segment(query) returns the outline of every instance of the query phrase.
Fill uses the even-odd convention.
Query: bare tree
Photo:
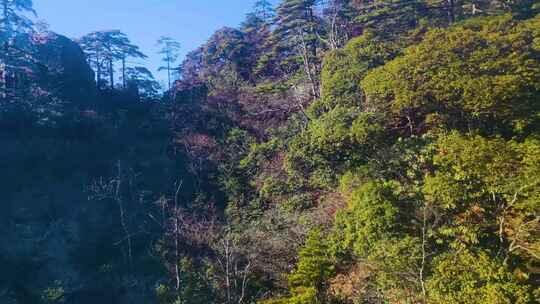
[[[219,271],[218,275],[218,279],[225,287],[225,298],[227,304],[238,304],[245,303],[250,276],[252,269],[252,257],[244,251],[241,245],[241,240],[238,235],[232,233],[230,227],[225,226],[219,234],[212,246],[215,252],[215,259],[217,263]]]
[[[350,0],[325,0],[321,2],[323,14],[323,23],[325,26],[325,34],[324,38],[318,31],[316,33],[319,39],[331,50],[337,49],[343,46],[350,39],[354,16],[354,11]]]
[[[218,222],[213,206],[209,205],[204,212],[199,212],[182,208],[179,199],[181,188],[181,183],[177,183],[174,198],[170,200],[166,211],[169,216],[166,229],[166,253],[164,257],[172,276],[173,286],[176,296],[180,296],[183,287],[182,276],[180,266],[180,260],[196,251],[199,257],[204,256],[216,271],[211,276],[203,278],[208,286],[216,284],[224,287],[220,291],[224,303],[231,304],[237,304],[248,303],[249,295],[249,285],[253,270],[255,255],[249,253],[244,245],[247,241],[244,235],[233,231],[230,225]]]
[[[135,185],[138,175],[128,167],[123,165],[123,161],[117,160],[115,168],[115,176],[109,179],[101,178],[95,181],[89,186],[90,200],[107,200],[115,203],[118,209],[118,217],[123,237],[113,244],[116,246],[121,246],[125,259],[126,263],[131,264],[133,261],[133,238],[137,235],[145,233],[144,229],[133,229],[132,220],[135,216],[134,212],[128,213],[129,209],[126,205],[136,197],[140,196]]]

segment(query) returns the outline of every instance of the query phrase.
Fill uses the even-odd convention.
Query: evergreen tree
[[[401,34],[409,30],[414,28],[418,25],[421,18],[427,16],[427,8],[424,0],[369,0],[367,1],[360,1],[356,2],[355,6],[358,12],[358,16],[356,20],[362,27],[373,29],[379,36],[392,36]]]
[[[147,68],[139,66],[125,68],[125,83],[124,89],[131,91],[133,90],[136,94],[138,98],[147,101],[154,100],[158,98],[158,93],[160,88],[159,84],[155,79],[153,75]]]
[[[245,20],[242,22],[240,30],[245,34],[245,41],[252,49],[247,56],[249,56],[250,68],[250,75],[249,77],[252,81],[254,77],[254,71],[256,64],[260,57],[269,52],[271,48],[271,44],[269,43],[272,31],[271,26],[276,13],[268,1],[261,0],[256,3],[253,12],[247,14]]]
[[[298,254],[299,260],[295,271],[288,277],[292,295],[288,302],[292,304],[312,304],[327,303],[327,297],[326,293],[327,289],[327,281],[335,272],[333,261],[326,241],[323,237],[321,229],[314,229],[308,236],[305,244]]]
[[[254,14],[259,18],[265,22],[267,23],[271,23],[273,18],[275,17],[275,9],[274,9],[272,4],[267,0],[257,0],[257,1],[254,6],[253,14]]]
[[[174,67],[174,65],[179,56],[180,43],[169,37],[162,37],[157,40],[157,45],[161,47],[160,51],[158,53],[163,56],[162,61],[165,65],[158,68],[159,72],[164,70],[167,71],[168,86],[169,91],[171,89],[172,81],[172,73],[180,70]]]
[[[104,47],[102,43],[102,36],[101,32],[97,31],[85,35],[78,40],[78,42],[81,46],[86,55],[89,64],[93,67],[96,74],[96,82],[99,89],[101,86],[102,69],[104,61]]]
[[[2,50],[0,54],[0,98],[8,97],[8,85],[9,79],[13,77],[14,69],[28,65],[28,59],[31,55],[15,47],[15,37],[18,33],[26,31],[30,29],[32,25],[32,21],[23,14],[28,13],[35,13],[33,6],[32,0],[1,0],[0,5],[1,12],[0,19],[0,42]],[[21,59],[24,61],[16,63],[14,61]]]
[[[117,54],[116,58],[120,58],[122,66],[122,75],[123,87],[125,90],[127,83],[126,84],[127,76],[127,69],[126,60],[129,58],[134,58],[145,59],[148,57],[143,53],[141,52],[138,46],[131,44],[129,40],[125,37],[118,46]],[[148,75],[152,75],[151,73]],[[149,73],[144,73],[147,74]]]
[[[126,59],[130,57],[137,58],[146,58],[146,55],[141,52],[137,46],[132,44],[128,37],[122,32],[118,30],[110,30],[106,31],[98,31],[90,33],[80,38],[79,42],[84,51],[87,56],[89,63],[95,68],[98,86],[100,89],[102,82],[102,72],[107,71],[109,78],[109,87],[114,90],[114,83],[115,79],[114,72],[114,63],[120,59],[122,63],[122,69],[123,87],[126,88]]]
[[[4,42],[11,37],[18,31],[23,31],[28,29],[32,26],[32,22],[29,18],[24,15],[24,13],[31,13],[35,14],[32,0],[1,0],[0,4],[2,11],[0,18],[0,37]]]
[[[318,18],[315,13],[316,5],[316,0],[284,0],[277,8],[277,15],[275,19],[275,29],[273,33],[273,38],[277,48],[277,52],[283,57],[279,60],[283,63],[288,62],[298,63],[303,68],[308,81],[311,87],[312,97],[319,97],[319,83],[318,76],[320,68],[320,64],[318,54],[319,48],[318,33],[319,27]]]

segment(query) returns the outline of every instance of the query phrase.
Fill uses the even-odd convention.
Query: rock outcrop
[[[40,82],[47,89],[53,92],[55,96],[64,100],[76,103],[86,103],[90,98],[95,97],[95,74],[88,64],[81,48],[77,43],[64,36],[53,33],[49,33],[46,35],[41,35],[32,39],[34,41],[36,51],[35,58],[40,66],[38,78]]]

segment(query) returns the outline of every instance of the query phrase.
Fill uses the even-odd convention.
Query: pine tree
[[[136,94],[138,98],[136,99],[147,100],[157,99],[158,93],[160,88],[159,84],[155,79],[153,75],[147,68],[139,66],[133,67],[126,67],[124,74],[124,89],[131,92],[133,90]]]
[[[207,76],[215,76],[221,73],[227,73],[231,72],[245,79],[249,77],[251,65],[250,57],[252,56],[254,45],[250,45],[246,40],[246,36],[242,31],[228,27],[224,27],[214,33],[206,43],[203,48],[202,60],[206,67]]]
[[[285,0],[277,7],[277,15],[275,20],[274,41],[280,53],[286,56],[280,61],[295,61],[300,58],[300,64],[303,68],[311,87],[312,96],[316,99],[319,95],[319,83],[318,78],[320,67],[320,63],[318,58],[319,42],[317,37],[318,35],[319,20],[315,14],[316,0]]]
[[[98,87],[101,87],[102,75],[103,70],[108,72],[110,89],[114,89],[114,63],[119,60],[122,62],[122,69],[123,87],[126,88],[126,59],[130,57],[135,58],[146,58],[147,56],[140,51],[138,46],[132,44],[128,37],[122,32],[118,30],[110,30],[106,31],[98,31],[87,34],[78,40],[80,44],[86,54],[90,64],[95,67]]]
[[[13,61],[18,59],[14,57],[26,59],[29,54],[21,54],[20,50],[15,50],[14,45],[14,38],[19,32],[23,32],[32,28],[32,21],[23,14],[26,13],[35,13],[33,6],[32,0],[1,0],[0,3],[1,8],[0,23],[0,43],[2,48],[2,52],[0,55],[0,98],[5,98],[8,94],[8,78],[12,77],[14,66]]]
[[[273,6],[269,1],[265,0],[258,0],[255,4],[253,13],[259,18],[265,22],[267,23],[271,23],[273,18],[275,17],[275,10]]]
[[[0,30],[1,34],[0,39],[4,40],[11,38],[18,31],[28,30],[32,25],[32,21],[27,17],[23,14],[29,12],[35,14],[33,6],[32,0],[1,0],[0,3],[2,11],[2,15],[0,17]]]
[[[275,15],[275,11],[269,2],[264,0],[261,0],[256,3],[252,12],[247,14],[245,19],[241,25],[241,30],[244,34],[246,43],[252,47],[252,49],[248,55],[248,59],[251,68],[249,78],[253,78],[254,70],[256,64],[260,57],[269,52],[271,48],[270,42],[271,32],[271,28]]]
[[[130,43],[129,40],[123,40],[125,43],[118,45],[118,53],[117,53],[120,58],[122,65],[122,74],[123,88],[126,88],[127,73],[126,60],[129,58],[135,58],[144,59],[148,57],[140,51],[139,47]]]
[[[323,238],[321,229],[315,229],[310,232],[303,248],[299,251],[299,259],[296,270],[288,277],[291,290],[292,296],[289,302],[301,304],[316,303],[326,303],[326,297],[325,293],[327,280],[334,274],[335,270],[327,243]]]
[[[370,0],[366,1],[356,1],[355,6],[358,12],[358,16],[355,20],[363,27],[372,29],[380,36],[391,36],[398,35],[416,27],[418,25],[421,18],[427,15],[427,6],[426,1],[422,0]]]
[[[178,71],[178,69],[173,67],[175,63],[179,56],[180,43],[169,37],[162,37],[157,40],[157,45],[161,47],[160,51],[158,53],[163,56],[162,61],[166,65],[159,67],[158,71],[163,71],[163,70],[167,71],[168,81],[168,89],[171,90],[172,74],[174,71]]]

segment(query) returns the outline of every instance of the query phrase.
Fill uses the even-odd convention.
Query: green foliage
[[[127,35],[119,30],[106,30],[102,31],[97,31],[89,33],[81,37],[78,41],[86,55],[89,64],[93,67],[96,74],[98,89],[102,87],[103,82],[102,75],[105,71],[109,79],[109,87],[114,90],[114,83],[115,79],[114,74],[114,63],[120,60],[122,63],[122,72],[123,88],[126,89],[127,79],[126,59],[129,58],[143,59],[148,57],[140,51],[138,46],[132,44]],[[147,77],[150,72],[146,71]]]
[[[308,210],[313,207],[314,207],[314,200],[311,194],[307,193],[303,193],[295,195],[294,195],[289,198],[281,203],[282,207],[283,208],[288,211],[303,211]]]
[[[539,163],[531,160],[538,159],[538,140],[528,140],[522,143],[511,141],[506,141],[500,138],[488,139],[478,136],[462,136],[457,133],[453,133],[447,136],[442,136],[436,144],[438,151],[433,160],[437,170],[435,174],[426,177],[424,188],[425,197],[435,205],[444,210],[447,218],[454,218],[440,228],[443,235],[454,237],[453,245],[464,243],[469,244],[477,244],[486,238],[491,238],[495,233],[502,234],[501,227],[513,230],[511,223],[501,223],[501,221],[510,221],[509,216],[533,219],[540,209],[540,204],[538,198],[538,188],[540,181],[532,175],[539,171]],[[500,235],[501,239],[506,235]],[[511,237],[512,233],[506,237]]]
[[[396,199],[390,185],[375,181],[366,181],[360,186],[352,191],[349,195],[349,203],[348,208],[339,214],[336,220],[335,229],[341,250],[351,250],[356,255],[363,257],[369,256],[370,251],[378,242],[391,236],[394,231],[398,228],[399,209],[396,205]],[[341,186],[345,189],[350,186],[345,185]],[[350,180],[350,176],[344,180]]]
[[[383,146],[385,141],[382,124],[385,119],[377,114],[352,109],[339,105],[311,122],[306,130],[290,142],[289,150],[285,160],[285,164],[290,173],[302,176],[310,176],[310,185],[315,188],[321,188],[336,187],[336,173],[341,173],[350,168],[358,166],[366,162],[377,147]],[[327,171],[333,172],[328,176]]]
[[[35,15],[36,13],[33,7],[33,0],[5,0],[1,2],[2,8],[2,19],[0,19],[0,42],[4,43],[16,36],[16,34],[30,29],[33,24],[32,20],[26,16],[26,12]]]
[[[237,128],[233,128],[228,133],[223,143],[223,150],[227,158],[218,166],[219,174],[219,182],[224,192],[227,193],[228,200],[227,213],[232,218],[242,218],[250,215],[247,211],[251,205],[255,209],[259,208],[258,204],[254,204],[253,198],[255,190],[253,189],[253,185],[249,183],[249,179],[251,179],[254,173],[253,169],[250,170],[251,163],[245,160],[249,156],[252,149],[251,147],[255,144],[254,140],[247,131]]]
[[[362,91],[360,86],[360,82],[369,70],[381,65],[395,57],[398,51],[396,45],[379,39],[371,32],[366,32],[363,35],[350,40],[345,47],[328,53],[325,57],[321,74],[321,99],[313,104],[311,111],[315,113],[319,113],[323,111],[328,111],[337,106],[352,108],[362,108]]]
[[[112,111],[95,111],[95,117],[80,119],[78,110],[67,120],[63,112],[43,126],[22,118],[17,134],[2,133],[5,176],[3,184],[7,186],[6,222],[21,225],[29,218],[46,218],[47,223],[22,232],[51,228],[44,236],[56,235],[56,222],[78,232],[68,257],[86,272],[82,279],[97,278],[96,285],[81,287],[81,293],[110,292],[97,298],[120,303],[131,279],[143,284],[168,281],[145,273],[157,274],[147,252],[155,235],[164,234],[164,240],[180,240],[180,258],[167,241],[155,244],[168,270],[178,268],[179,287],[171,287],[170,282],[156,285],[156,300],[163,304],[252,303],[265,296],[265,304],[390,303],[532,303],[540,293],[540,135],[540,16],[534,17],[533,1],[465,0],[448,1],[400,0],[336,1],[282,0],[274,11],[269,1],[258,1],[239,28],[221,28],[202,47],[188,54],[180,69],[175,66],[180,45],[168,37],[160,39],[173,102],[161,106],[102,103]],[[100,80],[106,70],[113,86],[113,63],[128,57],[145,57],[118,31],[95,32],[81,40]],[[17,290],[33,272],[44,273],[32,263],[6,288],[0,285],[0,302],[12,295],[56,303],[66,302],[75,287],[57,283],[42,292],[43,284],[31,292]],[[75,212],[55,205],[59,197],[72,203],[87,193],[69,196],[67,190],[101,178],[91,185],[96,197],[71,223],[55,212]],[[125,76],[155,96],[156,85],[147,69],[125,68]],[[128,165],[109,181],[102,178],[119,159]],[[173,180],[184,182],[172,201],[166,198]],[[17,269],[1,251],[0,261],[12,274]],[[183,76],[173,87],[170,73],[180,70]],[[57,192],[51,191],[42,178],[56,181]],[[51,248],[45,251],[32,260],[46,260]],[[10,132],[12,119],[0,124]],[[465,20],[471,16],[500,14]],[[100,214],[87,211],[98,206]]]
[[[155,289],[156,296],[159,302],[159,303],[166,304],[173,303],[174,299],[170,290],[170,287],[164,284],[158,284]]]
[[[211,287],[203,277],[206,273],[207,270],[205,265],[196,265],[191,257],[183,257],[179,262],[180,286],[179,290],[164,284],[158,284],[155,289],[157,300],[158,298],[159,303],[168,304],[202,304],[211,302],[214,298],[215,294]]]
[[[357,7],[359,12],[356,21],[366,27],[377,31],[379,35],[384,36],[399,35],[417,26],[421,17],[426,17],[427,1],[421,0],[415,0],[411,1],[403,0],[370,0],[372,1],[358,2]]]
[[[305,245],[301,249],[298,254],[299,260],[295,270],[288,278],[292,295],[290,299],[286,302],[292,304],[324,303],[326,296],[326,282],[335,272],[333,259],[329,252],[326,242],[320,229],[313,229],[307,237]]]
[[[179,56],[179,51],[181,46],[179,42],[175,41],[174,39],[170,37],[163,36],[158,39],[156,43],[160,48],[159,53],[162,57],[161,62],[162,60],[163,66],[158,67],[158,70],[163,71],[163,70],[167,71],[168,83],[168,89],[171,90],[171,85],[173,78],[173,73],[178,71],[175,64]]]
[[[398,299],[407,299],[410,301],[420,301],[422,297],[421,288],[421,282],[419,276],[419,271],[422,266],[422,254],[421,241],[418,237],[405,236],[385,239],[381,239],[370,249],[370,253],[366,260],[368,265],[370,265],[376,269],[373,282],[374,287],[381,291],[385,298],[389,299],[390,301]]]
[[[306,130],[293,139],[290,145],[286,160],[286,166],[290,173],[302,176],[310,175],[310,185],[315,188],[327,188],[336,186],[335,173],[363,162],[376,144],[380,144],[383,129],[380,124],[386,119],[382,116],[365,109],[362,92],[360,86],[360,81],[370,69],[383,64],[397,54],[397,45],[379,40],[369,32],[350,41],[345,48],[331,52],[326,56],[322,73],[321,98],[313,103],[308,110],[308,114],[311,119]]]
[[[276,16],[274,20],[274,27],[271,38],[272,46],[272,52],[264,54],[259,62],[259,70],[268,69],[269,66],[274,66],[274,70],[280,70],[281,74],[292,75],[300,75],[305,72],[302,78],[307,77],[312,86],[312,94],[317,95],[316,83],[318,82],[319,72],[319,54],[320,42],[317,36],[320,24],[316,15],[317,0],[284,0],[276,7]]]
[[[485,133],[501,132],[509,129],[518,132],[525,132],[527,127],[536,123],[538,107],[536,100],[540,86],[540,74],[537,51],[531,48],[531,44],[537,34],[524,23],[519,23],[507,16],[485,19],[476,19],[450,29],[437,29],[429,31],[422,42],[406,49],[404,55],[383,66],[370,72],[362,82],[368,106],[382,112],[388,111],[396,115],[396,124],[400,120],[408,120],[408,127],[414,132],[424,124],[426,115],[437,114],[443,119],[442,123],[449,128],[469,129],[473,128],[480,129]]]
[[[539,183],[538,100],[540,84],[539,54],[536,48],[538,18],[520,22],[509,16],[473,19],[448,29],[433,29],[422,35],[423,39],[401,52],[397,43],[380,42],[368,33],[351,41],[344,49],[331,52],[326,58],[322,76],[322,95],[308,109],[309,122],[288,144],[284,167],[293,179],[286,183],[304,183],[308,191],[335,191],[341,176],[340,194],[348,203],[346,209],[338,210],[327,249],[337,268],[348,268],[356,262],[367,266],[372,273],[355,300],[384,299],[392,304],[406,298],[410,302],[432,301],[436,303],[497,303],[526,302],[532,299],[532,286],[537,285],[538,241]],[[465,260],[470,251],[499,252],[499,257],[485,253],[482,257],[487,273],[462,277],[466,281],[479,279],[473,283],[455,280],[457,293],[444,301],[446,292],[438,276],[443,276],[442,258],[454,252]],[[303,285],[295,298],[298,303],[318,302],[319,289]],[[307,195],[280,200],[285,206]]]
[[[42,298],[45,303],[64,303],[65,291],[60,281],[56,281],[53,287],[48,287],[43,293]]]
[[[368,32],[350,41],[345,48],[328,52],[322,73],[321,97],[308,106],[306,124],[284,136],[251,146],[251,151],[242,162],[242,167],[258,177],[258,198],[269,201],[290,212],[301,212],[309,223],[310,212],[330,205],[335,215],[328,238],[318,236],[315,243],[312,231],[299,255],[296,269],[289,277],[289,296],[276,298],[267,303],[324,303],[333,299],[331,284],[344,278],[353,278],[356,264],[368,272],[362,282],[357,281],[345,300],[361,302],[385,301],[389,303],[411,302],[456,303],[526,303],[533,298],[533,286],[538,285],[539,228],[539,143],[537,135],[540,115],[537,101],[540,87],[537,18],[522,21],[506,16],[472,19],[449,28],[424,30],[423,25],[413,32],[390,39]],[[267,168],[281,149],[285,150],[282,171]],[[480,259],[480,265],[462,277],[452,280],[475,259]],[[346,201],[346,207],[338,204],[340,200]],[[456,11],[458,18],[466,16]],[[452,275],[443,272],[448,267]]]
[[[529,294],[528,288],[520,283],[516,276],[510,272],[501,262],[499,259],[495,259],[486,252],[482,251],[477,253],[469,251],[462,251],[455,254],[445,254],[435,259],[433,269],[434,273],[427,283],[428,294],[429,303],[439,304],[454,303],[464,304],[483,303],[495,303],[493,304],[513,303],[520,304],[531,303],[532,299]]]
[[[248,58],[250,50],[245,40],[244,33],[239,30],[225,27],[215,32],[203,47],[202,60],[206,66],[219,70],[224,65],[230,64],[235,72],[245,77],[249,67],[245,61],[246,58]]]
[[[280,39],[280,43],[282,46],[291,47],[300,42],[299,39],[304,39],[310,43],[316,43],[316,39],[314,30],[318,25],[316,22],[314,12],[316,1],[314,0],[283,0],[276,9],[276,28],[274,31],[275,39]]]
[[[199,266],[195,265],[193,259],[184,256],[179,263],[180,264],[181,278],[181,291],[179,292],[178,299],[175,303],[182,304],[203,304],[212,301],[214,294],[212,288],[208,284],[208,282],[203,279],[206,270],[204,266]]]

